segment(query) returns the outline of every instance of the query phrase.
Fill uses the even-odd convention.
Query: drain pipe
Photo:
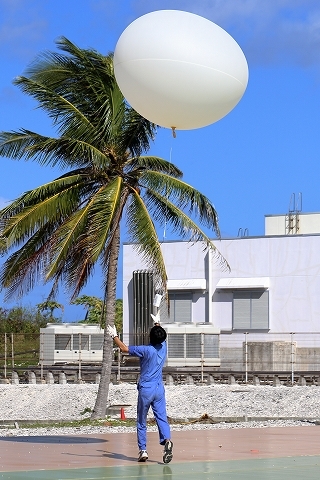
[[[207,282],[208,296],[208,321],[213,324],[213,314],[212,316],[213,308],[212,299],[213,295],[212,278],[213,253],[212,249],[208,249],[208,278]]]

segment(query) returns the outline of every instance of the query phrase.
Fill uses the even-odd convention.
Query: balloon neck
[[[176,127],[171,127],[172,131],[173,138],[176,138]]]

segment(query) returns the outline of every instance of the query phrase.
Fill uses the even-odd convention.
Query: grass
[[[101,427],[105,426],[114,427],[136,427],[136,419],[126,419],[122,420],[118,419],[114,419],[107,417],[106,419],[92,420],[89,418],[79,420],[61,421],[53,422],[47,421],[36,422],[30,423],[26,421],[18,425],[20,429],[26,429],[49,428],[59,428],[68,427],[75,428],[95,426]],[[10,428],[14,429],[17,427],[14,425],[1,425],[0,430],[4,428]],[[155,419],[148,419],[147,424],[151,426],[156,424]],[[169,424],[180,423],[182,422],[175,422],[169,419]]]
[[[119,420],[117,419],[106,418],[106,419],[95,420],[87,419],[66,421],[50,422],[44,422],[46,421],[29,423],[23,422],[18,425],[20,429],[26,429],[49,428],[61,428],[66,427],[77,428],[91,426],[108,426],[112,427],[121,426],[131,427],[136,425],[136,421],[132,419]],[[0,426],[0,428],[11,428],[15,429],[17,427],[15,425],[5,426]]]

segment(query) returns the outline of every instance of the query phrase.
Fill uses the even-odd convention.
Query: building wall
[[[215,268],[213,274],[213,289],[221,276],[242,277],[269,277],[269,308],[270,332],[310,331],[315,332],[320,332],[320,298],[319,294],[320,288],[320,235],[310,235],[308,236],[292,236],[248,238],[229,240],[222,240],[220,250],[227,259],[231,267],[231,274],[226,274]],[[213,295],[214,303],[213,313],[214,323],[222,329],[231,328],[232,306],[230,300],[231,293],[222,294],[215,291]]]
[[[291,212],[292,221],[292,225],[293,229],[291,233],[296,233],[296,224],[298,221],[297,229],[297,233],[302,234],[318,234],[320,231],[320,213],[311,213]],[[285,230],[288,226],[288,215],[280,215],[265,215],[265,235],[285,235],[289,232]]]
[[[162,247],[169,279],[198,278],[206,278],[208,282],[208,293],[198,292],[198,298],[193,307],[194,320],[212,322],[214,326],[227,331],[232,329],[232,290],[217,290],[217,283],[222,278],[248,278],[269,277],[269,305],[270,333],[293,332],[320,332],[320,235],[293,235],[286,236],[247,237],[214,241],[215,245],[227,260],[231,268],[230,272],[222,270],[218,257],[210,258],[207,252],[203,252],[203,244],[183,242],[163,242]],[[123,274],[124,326],[129,325],[130,292],[130,285],[133,270],[147,268],[143,264],[131,245],[124,245]]]
[[[193,295],[192,312],[193,323],[202,323],[207,321],[206,302],[206,294],[201,293],[196,291]]]

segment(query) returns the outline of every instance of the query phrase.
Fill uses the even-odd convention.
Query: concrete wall
[[[320,371],[320,348],[305,347],[303,348],[294,348],[294,356],[291,355],[291,343],[287,342],[266,342],[248,343],[247,350],[247,372],[262,372],[260,371],[270,372],[285,371],[290,372],[292,369],[292,364],[291,359],[293,359],[293,370],[296,372],[305,371]],[[244,343],[242,348],[234,348],[222,347],[220,350],[220,361],[221,369],[237,371],[246,371],[246,351]]]
[[[287,342],[267,342],[248,342],[247,347],[247,359],[249,371],[266,371],[291,370],[291,361],[292,357],[291,352],[291,343]],[[245,358],[245,346],[244,344],[243,349]]]

